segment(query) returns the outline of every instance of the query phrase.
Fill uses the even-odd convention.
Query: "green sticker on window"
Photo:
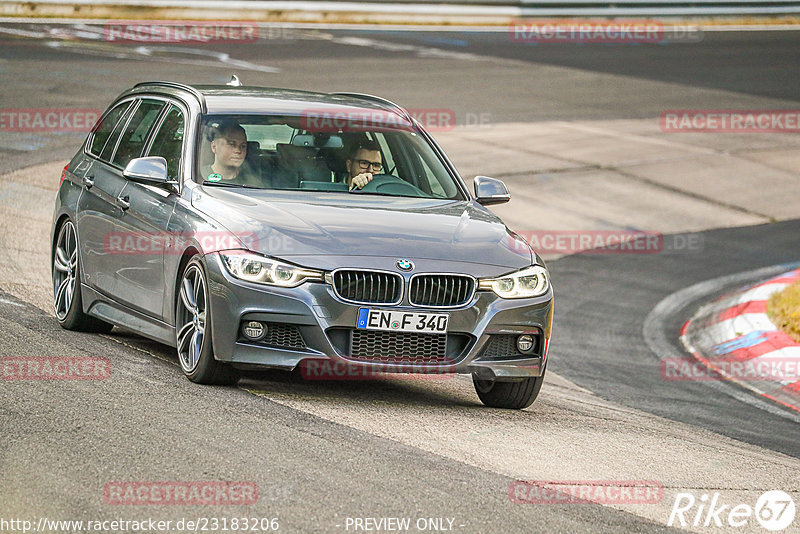
[[[217,173],[212,173],[208,175],[207,180],[207,181],[212,182],[217,182],[221,181],[223,177],[221,174]]]

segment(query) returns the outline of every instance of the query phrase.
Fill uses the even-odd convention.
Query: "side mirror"
[[[143,157],[132,159],[127,165],[123,171],[123,176],[133,181],[151,184],[168,184],[167,163],[164,157]]]
[[[505,185],[501,180],[485,176],[476,176],[474,180],[474,188],[476,200],[480,205],[488,205],[504,203],[510,201],[510,195]]]

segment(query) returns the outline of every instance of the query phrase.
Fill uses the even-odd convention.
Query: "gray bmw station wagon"
[[[369,377],[376,373],[471,374],[478,397],[488,406],[521,409],[534,402],[544,379],[553,310],[553,294],[546,266],[527,243],[484,206],[510,200],[503,182],[482,176],[474,178],[474,197],[438,144],[406,110],[380,97],[349,93],[320,93],[242,86],[235,77],[227,86],[192,86],[171,82],[140,83],[116,98],[63,172],[56,200],[51,240],[54,307],[59,324],[68,329],[108,333],[115,324],[176,348],[180,366],[189,379],[201,384],[232,383],[247,369],[301,370],[306,378]]]

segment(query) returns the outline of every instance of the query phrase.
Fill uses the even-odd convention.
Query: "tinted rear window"
[[[102,120],[95,131],[90,148],[90,153],[100,156],[113,131],[123,114],[130,104],[130,102],[124,102],[113,108]]]
[[[144,99],[134,113],[128,123],[112,161],[113,164],[123,168],[127,165],[130,160],[141,156],[146,141],[150,130],[158,117],[164,105],[163,101]]]
[[[172,105],[161,124],[157,132],[154,136],[152,144],[148,152],[148,156],[159,156],[164,157],[167,162],[168,176],[170,180],[177,180],[184,135],[184,118],[182,113],[178,107]]]

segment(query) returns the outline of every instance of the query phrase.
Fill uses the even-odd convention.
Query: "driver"
[[[356,188],[361,189],[373,179],[373,175],[381,173],[382,167],[382,161],[379,143],[372,141],[367,141],[357,144],[345,162],[348,173],[348,178],[347,182],[350,190]]]
[[[258,177],[253,171],[250,165],[246,160],[247,152],[247,141],[245,129],[235,121],[224,121],[210,131],[211,149],[214,155],[214,160],[212,164],[201,167],[201,175],[204,180],[211,182],[222,182],[258,186],[262,185]]]

